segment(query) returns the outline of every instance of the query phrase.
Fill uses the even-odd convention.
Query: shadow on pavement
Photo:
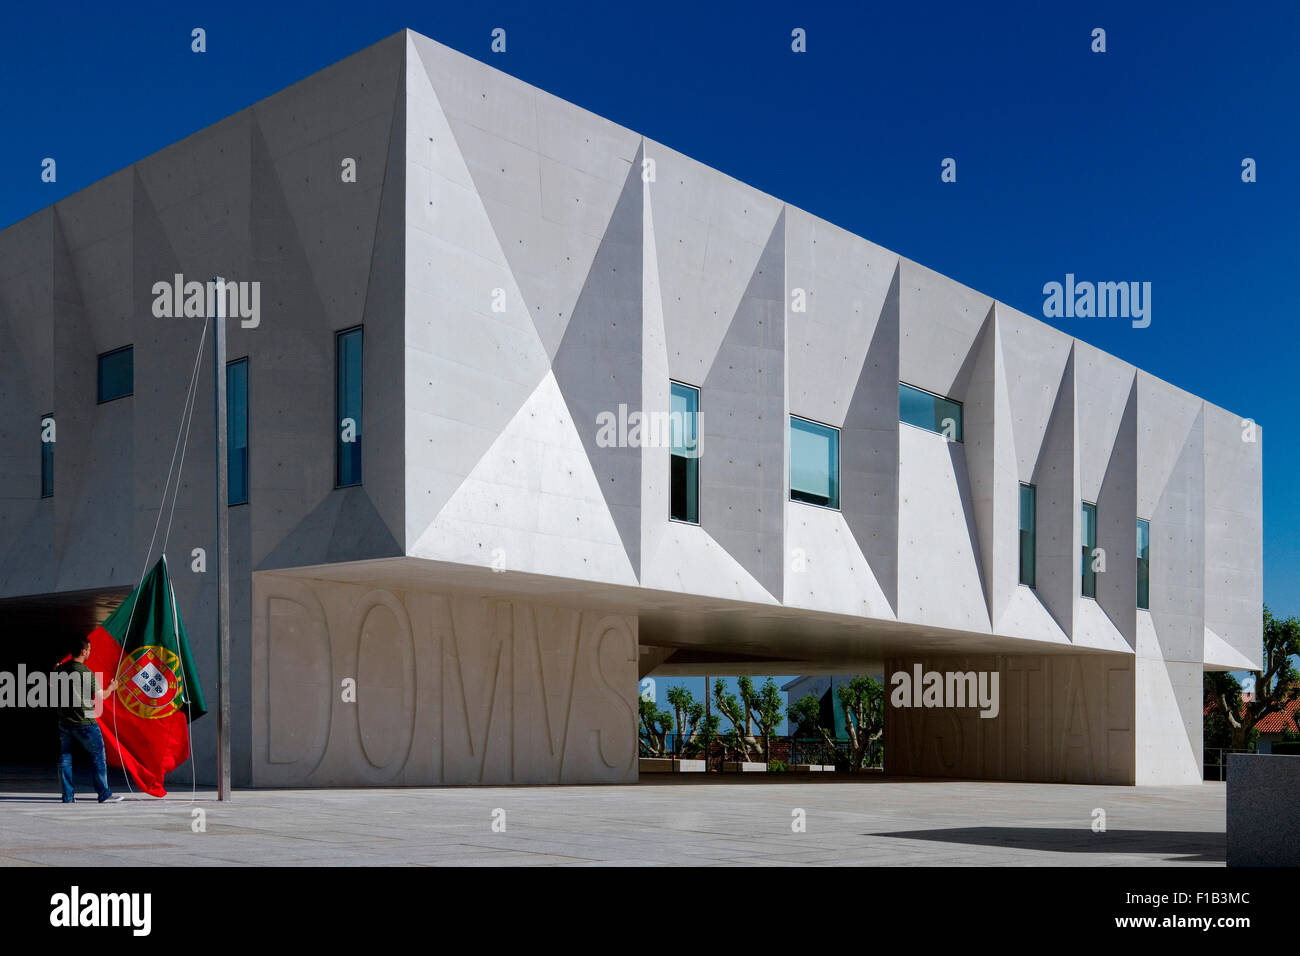
[[[1182,862],[1226,863],[1226,835],[1222,832],[1147,830],[1110,830],[1097,834],[1086,828],[980,827],[883,832],[866,834],[871,836],[1017,849],[1057,852],[1144,854],[1178,858]]]
[[[12,794],[50,795],[56,802],[60,800],[61,788],[56,764],[52,763],[48,766],[5,766],[0,781],[0,789],[10,796],[0,796],[0,800],[22,799]],[[73,759],[74,782],[79,799],[90,798],[93,802],[92,769],[88,759]],[[130,793],[123,770],[109,766],[108,771],[109,787],[116,792]]]

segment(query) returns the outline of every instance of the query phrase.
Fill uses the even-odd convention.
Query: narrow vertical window
[[[227,363],[227,453],[228,503],[233,505],[248,503],[249,457],[248,418],[248,358]]]
[[[335,425],[336,437],[336,485],[340,487],[361,484],[362,477],[362,329],[358,327],[337,333],[336,408]]]
[[[42,416],[40,424],[41,450],[41,498],[51,497],[54,492],[53,459],[55,440],[55,421],[52,412]]]
[[[1093,569],[1093,552],[1096,547],[1097,518],[1095,504],[1083,502],[1081,510],[1082,596],[1096,598],[1096,573]]]
[[[840,507],[839,484],[839,429],[791,415],[790,420],[790,499],[836,509]]]
[[[699,411],[700,389],[678,382],[671,382],[670,430],[671,434],[670,517],[674,520],[699,524],[699,466],[700,452]]]
[[[1149,589],[1149,552],[1150,536],[1149,521],[1145,519],[1137,519],[1137,538],[1136,543],[1137,555],[1137,608],[1142,609],[1149,609],[1150,600]]]
[[[97,400],[100,404],[133,394],[133,346],[127,346],[99,356],[97,370]]]
[[[1035,588],[1036,510],[1036,487],[1030,484],[1020,484],[1019,544],[1020,548],[1020,583]]]

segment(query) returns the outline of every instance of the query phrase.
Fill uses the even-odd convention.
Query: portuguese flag
[[[99,721],[108,764],[123,768],[142,791],[158,797],[165,796],[164,776],[189,758],[189,722],[206,713],[203,695],[167,569],[165,557],[161,557],[142,582],[106,620],[90,634],[91,651],[85,665],[107,685],[114,674],[120,686],[105,702]]]

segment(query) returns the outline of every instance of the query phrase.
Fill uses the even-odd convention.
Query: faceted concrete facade
[[[603,782],[634,779],[636,679],[647,674],[867,672],[964,661],[1002,674],[1002,714],[890,712],[890,772],[1126,783],[1199,780],[1201,672],[1257,666],[1261,645],[1261,435],[1244,442],[1243,420],[941,275],[412,32],[402,32],[0,232],[0,600],[132,586],[151,538],[202,320],[153,318],[151,286],[176,274],[262,282],[262,321],[256,330],[230,323],[230,357],[250,356],[250,504],[231,508],[235,781],[257,785]],[[193,547],[212,548],[211,380],[206,360],[169,547],[178,594],[209,693],[215,665],[212,576],[185,571]],[[700,525],[669,521],[669,449],[598,442],[598,414],[668,409],[670,379],[701,388]],[[364,484],[334,488],[334,332],[364,325]],[[790,413],[841,428],[841,509],[788,500]],[[900,380],[964,403],[964,442],[898,423]],[[1094,600],[1080,596],[1080,501],[1096,502],[1107,565]],[[1038,486],[1037,588],[1018,585],[1018,483]],[[134,344],[135,395],[95,405],[95,356]],[[40,499],[37,422],[52,409],[58,422],[54,497]],[[1151,520],[1151,610],[1136,610],[1135,518]],[[214,721],[200,722],[194,735],[199,779],[211,775]],[[346,158],[356,159],[357,182],[340,181]]]

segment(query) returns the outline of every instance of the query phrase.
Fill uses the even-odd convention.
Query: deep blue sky
[[[136,4],[130,13],[108,4],[9,4],[0,38],[0,110],[7,132],[0,158],[0,226],[8,224],[405,26],[640,132],[1033,315],[1042,315],[1042,283],[1064,277],[1153,282],[1153,322],[1146,330],[1116,319],[1056,319],[1052,324],[1264,426],[1265,599],[1279,614],[1300,616],[1300,495],[1296,494],[1300,454],[1291,440],[1300,338],[1295,256],[1300,249],[1299,4],[1171,4],[1167,13],[1139,10],[1132,3],[788,4],[753,3],[625,4],[334,2]],[[41,184],[39,163],[46,155],[58,159],[58,183]],[[798,25],[808,32],[808,53],[790,53],[790,30]],[[1258,183],[1242,184],[1239,164],[1247,155],[1258,161]],[[939,160],[957,158],[958,183],[940,183]],[[206,27],[209,53],[191,54],[189,32]],[[490,53],[490,30],[507,29],[508,52]],[[1108,53],[1090,53],[1090,31],[1107,30]]]

